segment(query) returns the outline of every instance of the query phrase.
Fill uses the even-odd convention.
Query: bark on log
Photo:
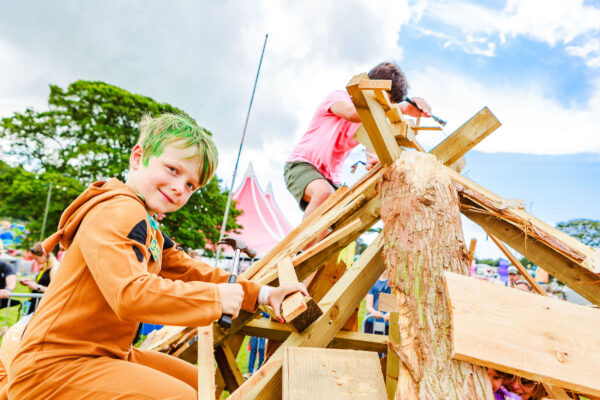
[[[401,363],[396,399],[493,399],[492,390],[484,368],[451,359],[451,318],[445,290],[443,269],[467,275],[468,254],[463,237],[457,194],[448,176],[434,156],[405,150],[396,162],[385,170],[383,176],[381,217],[384,222],[385,242],[383,253],[390,278],[390,285],[398,294],[399,320],[401,343],[389,344],[399,356]]]

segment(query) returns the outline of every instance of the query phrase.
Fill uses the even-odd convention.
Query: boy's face
[[[194,148],[181,148],[174,146],[167,146],[159,157],[150,157],[147,167],[142,164],[142,149],[138,144],[133,149],[130,159],[131,172],[129,182],[131,187],[144,197],[147,208],[154,213],[166,213],[175,211],[184,206],[194,191],[199,188],[199,179],[200,157],[194,157]]]

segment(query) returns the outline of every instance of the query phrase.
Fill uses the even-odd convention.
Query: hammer
[[[237,275],[239,274],[240,256],[241,252],[243,252],[252,259],[256,257],[256,251],[245,244],[245,242],[240,239],[232,237],[224,237],[217,245],[225,244],[230,246],[235,250],[234,257],[234,262],[232,268],[231,274],[228,279],[228,283],[236,283],[237,279]],[[232,321],[232,315],[228,314],[223,314],[218,321],[218,325],[225,329],[230,328]]]

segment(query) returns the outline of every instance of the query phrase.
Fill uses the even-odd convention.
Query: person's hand
[[[425,100],[419,97],[413,97],[412,100],[422,111],[421,111],[412,105],[408,103],[404,102],[400,104],[400,109],[402,113],[410,116],[417,117],[431,117],[431,108]]]
[[[371,152],[367,150],[366,153],[366,162],[365,167],[367,171],[371,170],[379,161],[376,154]]]
[[[387,313],[383,316],[384,321],[387,321],[385,322],[389,321],[390,317],[390,315],[391,314]]]
[[[379,319],[383,318],[383,316],[384,316],[382,312],[378,311],[377,311],[371,315],[375,316],[374,317],[374,318]]]
[[[37,290],[38,284],[38,283],[32,280],[27,279],[23,279],[19,281],[22,285],[27,286],[31,289],[33,290]]]
[[[275,317],[279,319],[279,321],[283,323],[283,320],[281,316],[281,304],[287,296],[296,292],[300,292],[306,296],[310,296],[304,284],[302,283],[291,283],[289,284],[285,284],[273,289],[270,294],[269,299],[269,306],[271,306],[275,313]]]
[[[233,318],[237,318],[242,304],[244,293],[243,289],[241,285],[236,283],[222,283],[217,285],[220,294],[221,302],[222,313],[231,315]]]
[[[11,293],[12,292],[6,289],[0,289],[0,298],[8,298],[10,295]]]

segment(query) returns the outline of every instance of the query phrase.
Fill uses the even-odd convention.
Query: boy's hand
[[[309,296],[307,289],[303,283],[288,283],[290,284],[285,284],[273,289],[270,294],[269,299],[269,306],[271,306],[274,311],[276,317],[283,323],[283,320],[281,316],[281,304],[287,295],[295,293],[299,291],[306,296]]]
[[[10,295],[11,293],[12,292],[6,289],[0,289],[0,298],[8,298]]]
[[[371,152],[367,150],[366,153],[366,162],[365,167],[367,171],[371,170],[378,162],[379,164],[379,160],[376,154]]]
[[[232,319],[238,316],[242,304],[244,293],[243,289],[241,285],[236,283],[222,283],[217,285],[221,299],[222,314],[228,314],[232,316]]]
[[[422,112],[409,103],[404,102],[399,105],[400,109],[402,113],[410,116],[417,117],[431,117],[431,108],[425,100],[419,97],[412,97],[412,101],[415,102],[422,111]]]

